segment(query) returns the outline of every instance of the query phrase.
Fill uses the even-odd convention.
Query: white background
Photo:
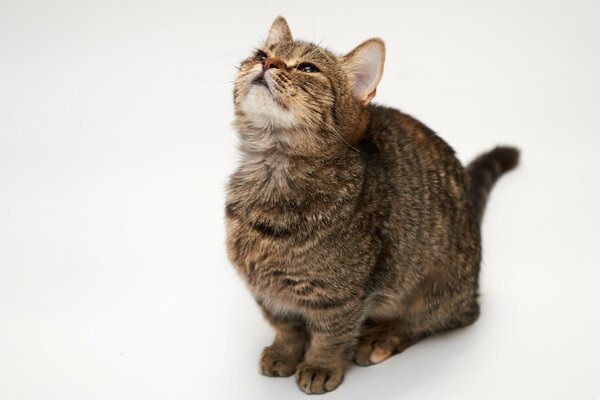
[[[600,15],[598,1],[312,1],[153,1],[0,0],[0,399],[305,399],[291,378],[265,378],[257,372],[258,355],[273,335],[226,258],[224,246],[223,202],[226,179],[236,164],[236,137],[231,128],[233,67],[261,41],[277,14],[286,16],[296,37],[323,43],[341,54],[372,35],[386,39],[388,59],[376,100],[413,114],[441,134],[465,161],[501,142],[522,148],[522,165],[499,182],[490,199],[483,227],[484,253],[481,281],[482,316],[475,326],[425,341],[376,367],[349,367],[344,384],[327,399],[600,399],[600,255],[598,239],[600,188],[598,152],[600,141]]]

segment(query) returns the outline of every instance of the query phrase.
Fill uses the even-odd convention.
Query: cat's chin
[[[298,123],[297,118],[292,111],[281,106],[273,96],[271,92],[267,86],[262,84],[253,84],[250,89],[245,98],[241,103],[241,107],[244,112],[251,121],[254,126],[261,129],[268,128],[286,128],[290,129],[295,127]]]

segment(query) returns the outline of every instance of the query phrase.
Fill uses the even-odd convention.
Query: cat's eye
[[[264,52],[260,50],[256,52],[256,57],[259,61],[263,61],[268,58],[267,54]]]
[[[296,68],[300,71],[302,72],[311,73],[320,72],[319,68],[315,65],[311,63],[306,62],[302,62],[304,63],[300,63]]]

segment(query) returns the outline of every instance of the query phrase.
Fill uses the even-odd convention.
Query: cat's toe
[[[261,374],[271,377],[287,377],[293,375],[296,370],[300,360],[296,357],[292,355],[287,355],[277,351],[270,347],[266,347],[262,353],[260,363],[259,365]]]
[[[357,365],[365,367],[373,364],[370,359],[370,356],[373,349],[373,341],[361,341],[355,351],[353,360]]]
[[[342,366],[338,366],[324,367],[312,365],[303,362],[298,368],[296,375],[296,379],[299,387],[302,391],[308,394],[322,394],[336,389],[342,383],[344,371]]]
[[[395,350],[386,346],[384,347],[375,346],[371,353],[370,354],[369,359],[372,364],[377,364],[383,361],[393,355]]]
[[[382,340],[364,340],[359,343],[354,355],[354,361],[357,365],[365,367],[379,363],[402,350],[399,347],[399,341],[397,337],[389,337]]]

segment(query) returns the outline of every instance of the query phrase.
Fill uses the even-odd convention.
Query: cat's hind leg
[[[410,334],[415,335],[426,334],[431,335],[446,332],[465,327],[474,323],[479,318],[480,309],[476,293],[464,295],[458,295],[440,304],[433,306],[424,312],[411,318],[410,330]]]
[[[475,322],[479,315],[479,307],[475,294],[466,296],[458,296],[441,304],[427,304],[418,298],[411,304],[403,318],[386,321],[374,321],[368,318],[363,325],[362,332],[354,352],[353,361],[360,366],[368,366],[377,364],[396,354],[400,353],[423,339],[435,334],[449,331],[467,326]]]
[[[363,331],[355,350],[353,359],[356,364],[360,366],[368,366],[380,363],[390,357],[403,351],[427,336],[427,334],[421,334],[413,335],[406,330],[406,325],[401,319],[388,321],[377,321],[367,320],[363,326]]]

